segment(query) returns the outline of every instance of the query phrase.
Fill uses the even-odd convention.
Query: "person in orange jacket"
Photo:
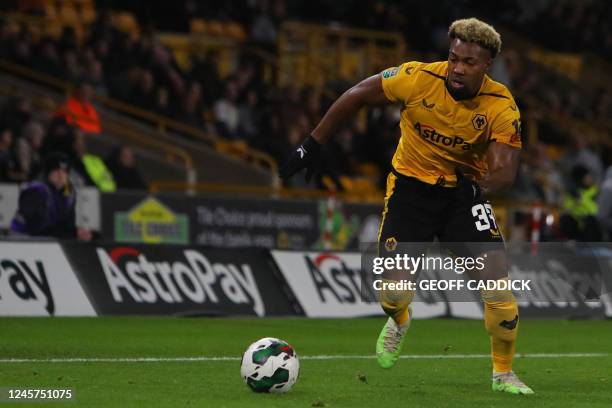
[[[91,102],[93,94],[93,87],[88,83],[84,81],[78,84],[77,87],[72,95],[63,106],[60,113],[65,117],[67,123],[75,125],[85,133],[94,134],[101,134],[101,125],[98,113]]]

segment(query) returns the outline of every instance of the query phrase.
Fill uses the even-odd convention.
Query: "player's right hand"
[[[288,179],[301,170],[305,168],[307,169],[305,177],[308,183],[311,179],[321,155],[321,144],[315,140],[313,136],[308,136],[301,145],[296,148],[288,159],[279,170],[279,176],[284,180]]]

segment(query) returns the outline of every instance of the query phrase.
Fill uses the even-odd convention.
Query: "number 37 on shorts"
[[[492,206],[488,203],[478,203],[473,205],[471,209],[472,216],[474,217],[474,222],[475,226],[478,231],[489,231],[494,236],[501,236],[495,217]]]

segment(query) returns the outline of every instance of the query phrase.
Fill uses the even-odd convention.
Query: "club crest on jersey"
[[[481,130],[485,128],[487,124],[487,119],[485,115],[481,114],[475,114],[472,120],[473,127],[477,130]]]
[[[390,252],[395,250],[397,246],[397,240],[393,237],[389,237],[385,242],[385,248],[387,252]]]

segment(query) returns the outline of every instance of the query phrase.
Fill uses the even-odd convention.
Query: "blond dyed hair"
[[[455,21],[450,25],[448,35],[451,40],[456,39],[477,44],[491,52],[491,56],[494,58],[498,55],[501,49],[501,36],[492,26],[476,18],[469,18]]]

